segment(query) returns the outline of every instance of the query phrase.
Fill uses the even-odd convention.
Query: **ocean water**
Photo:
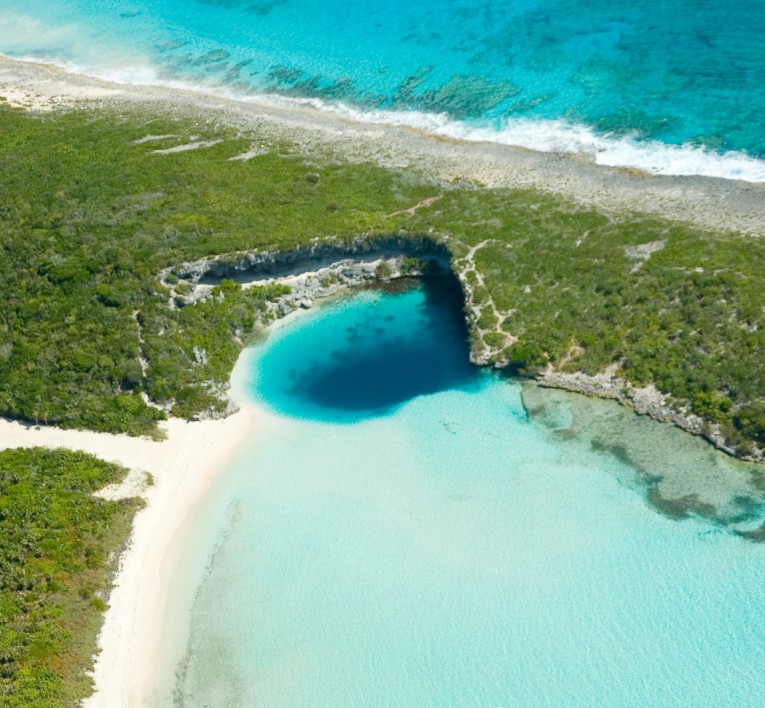
[[[425,289],[391,294],[370,291],[313,312],[283,328],[243,359],[250,397],[271,413],[266,428],[218,479],[186,530],[184,559],[170,592],[195,590],[190,614],[167,626],[167,642],[184,637],[178,660],[161,677],[156,705],[305,707],[378,706],[760,706],[765,698],[765,547],[736,535],[763,522],[762,499],[752,482],[753,467],[728,460],[691,436],[633,415],[612,404],[527,387],[465,366],[465,339],[451,308]],[[679,499],[701,501],[697,512],[667,513],[651,490]]]
[[[666,174],[703,174],[765,182],[764,92],[765,4],[756,0],[665,0],[585,0],[575,3],[558,0],[437,0],[372,2],[368,0],[145,0],[27,0],[23,3],[1,0],[0,5],[0,52],[15,57],[51,61],[85,72],[129,82],[179,83],[244,98],[268,95],[303,100],[365,120],[416,125],[436,133],[520,145],[534,149],[580,152],[601,163],[631,165]]]

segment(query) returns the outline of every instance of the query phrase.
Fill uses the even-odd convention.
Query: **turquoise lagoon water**
[[[187,531],[185,566],[174,581],[179,589],[201,575],[190,615],[167,629],[168,640],[184,635],[183,659],[165,675],[163,701],[192,706],[643,706],[760,706],[765,698],[765,546],[737,537],[735,530],[762,523],[761,498],[743,499],[753,468],[724,458],[697,439],[602,402],[527,388],[465,365],[464,328],[436,294],[416,289],[396,294],[369,292],[312,313],[281,329],[244,359],[251,398],[277,416],[218,480]],[[718,517],[660,513],[648,493],[664,482],[666,493],[719,501]]]
[[[534,149],[582,152],[605,164],[627,164],[672,174],[704,174],[765,181],[765,91],[765,4],[756,0],[586,0],[574,3],[557,0],[440,0],[370,2],[365,0],[75,0],[0,0],[0,52],[16,57],[59,62],[77,70],[131,82],[177,82],[241,97],[275,94],[306,100],[368,120],[409,123],[438,133],[522,145]]]

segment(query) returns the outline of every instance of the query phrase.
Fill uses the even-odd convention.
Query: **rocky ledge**
[[[266,250],[239,252],[212,257],[166,269],[159,276],[166,282],[169,275],[194,284],[215,284],[227,278],[247,283],[287,277],[314,271],[349,259],[356,261],[417,257],[421,259],[438,261],[445,269],[449,267],[451,255],[445,244],[428,237],[390,235],[386,236],[360,236],[347,240],[325,239],[314,239],[310,244],[289,250]]]
[[[640,415],[647,415],[655,420],[673,424],[686,431],[703,437],[719,449],[737,458],[754,462],[765,462],[765,450],[757,449],[747,453],[743,453],[730,445],[719,426],[696,415],[677,405],[671,397],[662,393],[652,385],[644,387],[637,387],[617,375],[617,368],[612,366],[604,372],[594,375],[587,375],[579,372],[569,373],[556,371],[551,367],[536,376],[537,381],[542,387],[562,389],[591,396],[615,400],[622,404],[631,408]]]
[[[170,292],[170,304],[174,307],[185,306],[208,297],[214,286],[226,279],[231,279],[245,287],[278,283],[289,287],[291,291],[274,302],[270,311],[276,319],[298,308],[309,308],[319,299],[330,297],[351,288],[408,277],[422,277],[430,273],[450,273],[450,254],[445,245],[430,238],[384,236],[380,237],[358,237],[345,242],[317,240],[307,246],[287,251],[271,250],[233,253],[184,264],[163,270],[159,277]]]

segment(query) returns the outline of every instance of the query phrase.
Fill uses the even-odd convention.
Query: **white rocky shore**
[[[177,265],[160,272],[160,280],[168,289],[170,307],[183,307],[212,296],[213,288],[224,279],[231,279],[245,287],[280,284],[288,286],[291,290],[271,305],[269,315],[276,320],[299,308],[311,308],[316,301],[336,296],[353,288],[405,278],[452,273],[458,277],[465,300],[466,321],[471,335],[470,360],[477,365],[502,367],[508,363],[504,350],[517,339],[501,329],[507,316],[498,311],[492,300],[478,301],[468,275],[476,277],[479,285],[483,285],[482,276],[475,266],[474,255],[488,240],[473,247],[462,258],[453,258],[447,240],[409,236],[359,237],[347,241],[316,239],[308,246],[288,251],[251,251],[226,254]],[[491,309],[496,326],[487,330],[479,325],[485,307]],[[501,343],[494,345],[487,343],[487,333],[499,337]]]
[[[562,389],[590,396],[615,400],[622,404],[631,408],[640,415],[646,415],[658,421],[673,424],[686,431],[704,438],[721,450],[740,459],[756,462],[765,462],[765,450],[757,449],[748,454],[742,454],[729,445],[719,425],[707,421],[674,402],[671,397],[662,393],[654,386],[637,387],[617,374],[618,368],[615,364],[605,371],[592,376],[578,372],[571,373],[557,371],[550,367],[535,377],[537,381],[542,387]]]
[[[183,307],[212,296],[213,288],[224,279],[231,279],[245,287],[280,284],[288,286],[291,290],[271,304],[269,315],[271,320],[280,318],[299,308],[311,308],[316,301],[335,296],[354,288],[411,277],[422,277],[426,272],[448,274],[451,268],[449,251],[443,244],[431,239],[396,236],[371,238],[357,237],[345,242],[317,239],[307,246],[287,251],[250,251],[221,255],[169,268],[160,273],[160,281],[170,290],[170,307]]]

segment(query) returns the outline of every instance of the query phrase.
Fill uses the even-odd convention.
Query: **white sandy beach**
[[[167,576],[173,542],[189,512],[201,498],[218,471],[222,469],[251,431],[257,416],[252,408],[246,406],[225,420],[193,422],[171,419],[167,425],[168,439],[162,443],[127,436],[43,427],[26,427],[18,423],[0,420],[0,449],[37,446],[85,451],[128,468],[131,472],[122,487],[110,491],[112,495],[143,496],[147,505],[137,513],[127,551],[123,553],[99,642],[100,652],[95,667],[96,693],[85,704],[100,707],[149,705],[148,699],[167,597]],[[147,487],[145,482],[147,470],[154,477],[154,484]]]
[[[190,609],[194,587],[185,598],[168,597],[169,580],[177,569],[178,557],[190,517],[215,478],[248,440],[271,436],[279,425],[278,417],[248,401],[244,391],[249,356],[247,349],[239,359],[231,377],[231,393],[240,410],[225,419],[193,422],[174,418],[163,424],[168,439],[160,442],[127,436],[42,426],[32,426],[0,419],[0,450],[35,446],[83,451],[127,468],[129,472],[121,484],[109,486],[97,494],[106,498],[143,497],[146,506],[136,514],[127,548],[122,554],[99,639],[94,671],[95,692],[82,704],[88,708],[131,708],[154,705],[152,696],[157,687],[158,670],[182,658],[160,656],[169,601],[181,606],[181,614]],[[296,310],[269,327],[272,332],[307,314],[306,310]],[[154,483],[148,484],[147,472]]]

